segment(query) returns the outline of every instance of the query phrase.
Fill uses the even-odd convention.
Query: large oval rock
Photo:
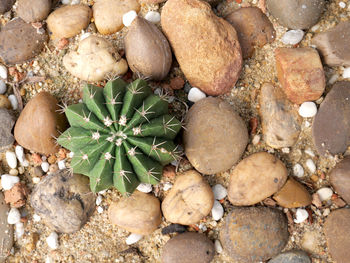
[[[311,263],[311,259],[309,257],[306,252],[299,250],[291,250],[293,251],[288,251],[280,254],[269,261],[267,262],[270,263]]]
[[[10,10],[15,2],[15,0],[3,0],[1,1],[0,2],[0,14],[2,14]]]
[[[90,215],[94,212],[95,206],[95,196],[90,190],[88,177],[77,174],[73,174],[68,170],[60,170],[58,172],[48,175],[36,185],[31,196],[31,205],[34,209],[36,214],[40,216],[49,227],[61,233],[72,233],[78,231],[87,221]]]
[[[271,0],[267,0],[267,7],[269,11],[278,21],[282,25],[289,28],[294,29],[307,29],[311,27],[317,23],[324,9],[325,5],[325,0]]]
[[[67,121],[64,115],[59,113],[59,108],[57,100],[49,93],[45,92],[40,92],[29,101],[21,113],[16,123],[14,130],[14,134],[16,141],[26,149],[45,154],[55,154],[59,148],[55,140],[59,136],[60,132],[63,132],[67,126]]]
[[[214,196],[210,186],[200,174],[193,170],[191,170],[179,175],[170,191],[162,202],[162,212],[167,221],[184,225],[188,225],[198,223],[203,218],[209,214],[214,204]]]
[[[0,261],[1,263],[5,262],[5,261],[7,257],[10,253],[10,251],[13,245],[13,226],[8,224],[7,221],[8,213],[10,209],[8,205],[7,206],[4,199],[4,195],[0,192],[0,242],[1,246],[0,253]]]
[[[314,119],[312,130],[314,143],[319,154],[324,155],[328,152],[331,154],[335,154],[344,153],[350,144],[350,82],[346,81],[342,81],[335,84],[322,103]]]
[[[0,150],[9,146],[13,144],[14,140],[14,138],[12,134],[12,129],[15,123],[15,119],[13,115],[11,114],[9,110],[2,108],[0,108],[0,124],[1,122],[0,129]]]
[[[260,109],[261,123],[265,142],[271,147],[276,148],[290,147],[295,144],[301,131],[302,119],[298,113],[297,107],[290,102],[280,88],[275,88],[272,84],[268,83],[262,86],[260,97]]]
[[[6,64],[17,64],[22,63],[33,58],[41,52],[44,47],[44,43],[46,42],[48,38],[44,31],[38,31],[33,27],[29,24],[19,18],[17,18],[7,23],[4,27],[1,28],[0,37],[0,56]]]
[[[329,176],[330,176],[330,181],[333,187],[338,194],[349,204],[350,204],[350,156],[347,156],[339,163],[336,166],[331,172]]]
[[[51,7],[52,1],[50,0],[20,0],[18,1],[17,10],[18,16],[28,23],[40,21],[46,19],[49,14]]]
[[[215,254],[215,250],[214,245],[205,235],[197,233],[191,232],[187,232],[176,236],[168,241],[163,248],[162,257],[162,262],[165,263],[210,263],[213,258]]]
[[[227,216],[224,224],[220,230],[220,239],[224,248],[233,259],[238,262],[255,262],[267,260],[281,252],[284,247],[287,243],[289,237],[287,220],[283,213],[279,210],[265,207],[251,207],[249,208],[235,208]]]
[[[161,216],[160,203],[158,199],[152,195],[137,191],[136,191],[129,197],[125,197],[118,202],[111,205],[108,211],[109,219],[111,223],[116,225],[130,232],[139,234],[144,235],[150,234],[157,229],[161,222]]]
[[[271,154],[264,152],[259,152],[251,155],[239,162],[230,175],[228,191],[228,199],[233,205],[240,206],[244,206],[253,205],[272,195],[282,188],[286,181],[288,173],[285,166],[278,158]]]
[[[201,100],[195,103],[188,112],[185,119],[186,127],[183,137],[185,153],[192,165],[200,172],[206,174],[212,174],[222,172],[229,169],[239,160],[243,153],[248,142],[248,133],[244,122],[228,103],[220,99],[210,97]]]
[[[181,68],[190,84],[199,88],[209,95],[217,95],[229,92],[234,86],[240,74],[242,66],[242,54],[236,31],[228,22],[214,14],[209,4],[199,0],[188,1],[186,0],[168,0],[164,6],[162,11],[161,18],[162,29],[169,40]],[[179,28],[181,28],[181,34],[179,34]]]
[[[324,232],[326,236],[327,243],[329,251],[334,261],[338,263],[348,263],[350,256],[350,249],[349,251],[350,243],[350,208],[342,208],[344,209],[339,209],[332,212],[327,218],[325,222],[324,228]]]

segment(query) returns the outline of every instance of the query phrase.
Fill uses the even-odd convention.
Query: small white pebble
[[[15,224],[19,222],[20,222],[21,216],[19,210],[16,208],[11,208],[8,214],[7,220],[8,224]]]
[[[81,41],[89,37],[91,34],[90,32],[85,32],[87,33],[83,33],[80,37],[80,41]]]
[[[314,117],[316,115],[317,111],[317,107],[315,103],[313,102],[305,102],[301,104],[299,108],[299,115],[305,118],[310,117]]]
[[[100,195],[104,195],[107,191],[108,190],[103,190],[97,193]]]
[[[348,67],[344,69],[343,74],[343,78],[350,78],[350,67]]]
[[[195,87],[191,88],[188,94],[188,100],[192,102],[196,102],[200,100],[205,98],[206,96],[206,94],[199,89]]]
[[[103,198],[102,195],[98,195],[96,199],[96,205],[99,206],[102,202]]]
[[[46,239],[47,245],[53,250],[57,249],[59,245],[58,242],[58,234],[56,232],[52,232]]]
[[[74,156],[74,152],[70,152],[68,155],[69,158],[73,158]]]
[[[207,227],[204,223],[200,223],[198,227],[200,230],[204,232],[207,231]]]
[[[169,182],[165,182],[163,186],[163,190],[166,191],[170,190],[173,186],[173,184]]]
[[[143,235],[133,233],[129,235],[126,240],[126,244],[129,245],[133,244],[137,242],[143,238]]]
[[[306,162],[306,166],[311,173],[315,173],[316,171],[316,166],[312,159],[307,159]]]
[[[215,240],[214,245],[215,249],[218,254],[222,253],[223,249],[221,244],[219,240]]]
[[[294,220],[295,223],[301,223],[305,221],[308,217],[309,216],[308,212],[304,209],[302,208],[298,208],[296,211],[295,217],[297,217]]]
[[[312,33],[313,32],[317,31],[320,27],[320,26],[321,25],[318,24],[314,25],[311,29]]]
[[[137,17],[137,13],[133,10],[130,11],[124,14],[122,20],[123,20],[123,24],[127,27],[128,27],[132,24],[133,20]]]
[[[14,176],[7,174],[5,174],[1,176],[1,185],[4,190],[10,190],[14,185],[20,181],[20,180],[18,176]]]
[[[17,160],[16,155],[15,153],[11,151],[7,151],[6,154],[6,158],[7,164],[8,164],[10,168],[16,168],[17,166]]]
[[[33,220],[34,222],[38,222],[42,219],[41,218],[38,214],[34,214],[33,216]]]
[[[260,135],[254,135],[253,139],[252,140],[253,145],[257,145],[260,141],[261,137]]]
[[[38,177],[33,177],[32,180],[34,184],[38,184],[39,183],[41,179]]]
[[[219,200],[224,199],[227,195],[227,191],[225,187],[220,184],[217,184],[212,187],[213,194],[214,192],[214,198],[217,200]]]
[[[66,160],[61,160],[58,162],[58,166],[59,170],[62,170],[66,168],[65,161]]]
[[[144,183],[140,183],[137,188],[137,190],[141,192],[148,193],[152,191],[152,185],[150,184]]]
[[[100,206],[97,207],[97,212],[101,214],[102,212],[103,214],[104,209]]]
[[[7,89],[6,84],[4,81],[5,80],[0,79],[0,94],[4,94],[5,93]]]
[[[16,156],[20,163],[24,162],[25,158],[24,154],[24,150],[22,146],[18,145],[15,148],[15,150]]]
[[[287,147],[285,147],[281,149],[282,152],[287,154],[290,153],[290,149]]]
[[[338,74],[335,74],[331,76],[328,81],[329,84],[333,84],[338,80],[339,76]]]
[[[159,12],[154,11],[150,11],[145,15],[145,19],[152,23],[156,23],[160,22],[161,17]]]
[[[214,199],[214,203],[211,211],[213,219],[216,221],[220,220],[223,216],[224,212],[224,210],[222,206],[219,201],[215,200]]]
[[[18,103],[17,99],[15,95],[12,94],[8,96],[8,99],[10,102],[13,110],[17,110],[18,108]]]
[[[316,192],[318,195],[321,201],[323,201],[330,200],[333,194],[333,192],[331,188],[327,187],[322,187],[324,188],[321,188]]]
[[[309,121],[305,121],[304,126],[307,128],[311,126],[311,123]]]
[[[341,8],[345,8],[346,6],[346,4],[342,1],[338,3],[340,4],[339,5]]]
[[[298,44],[303,38],[304,36],[304,31],[299,29],[295,30],[290,30],[285,33],[282,38],[282,42],[287,45],[287,44],[292,45]]]
[[[309,148],[307,148],[307,150],[306,148],[304,152],[308,155],[312,157],[315,157],[315,155],[313,151]]]
[[[43,171],[43,172],[47,173],[49,169],[50,165],[48,162],[42,162],[41,167]]]
[[[21,238],[23,236],[24,232],[24,224],[21,222],[19,222],[15,224],[15,232],[17,239]]]
[[[322,215],[326,217],[327,216],[330,214],[330,210],[331,209],[327,208],[323,211]]]
[[[304,175],[304,171],[303,167],[299,164],[298,163],[294,165],[293,168],[293,172],[294,176],[298,177],[299,178],[303,177]]]
[[[4,79],[5,81],[7,78],[7,69],[4,65],[0,64],[0,78]]]

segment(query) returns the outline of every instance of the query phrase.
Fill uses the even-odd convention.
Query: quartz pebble
[[[16,156],[20,163],[23,163],[25,159],[24,152],[24,150],[22,146],[18,145],[15,148],[15,150]]]
[[[7,88],[6,87],[6,82],[5,84],[4,80],[0,79],[0,94],[2,95],[6,92]]]
[[[324,187],[322,188],[318,190],[317,189],[317,194],[318,194],[321,201],[325,201],[331,199],[331,198],[333,194],[333,193],[332,189],[327,187]]]
[[[103,214],[104,209],[100,206],[97,207],[97,212],[101,214],[102,212]]]
[[[343,78],[350,78],[350,67],[348,67],[344,69],[343,72]]]
[[[23,236],[24,232],[24,223],[20,222],[17,222],[15,225],[15,232],[17,239],[21,238]]]
[[[149,21],[149,22],[156,23],[160,22],[161,17],[159,12],[154,11],[150,11],[145,15],[145,19]]]
[[[5,174],[1,176],[1,185],[4,190],[10,190],[15,184],[19,182],[19,178],[18,176],[14,176],[6,174]]]
[[[17,160],[16,155],[15,153],[11,151],[7,151],[6,154],[6,158],[7,164],[8,164],[10,168],[16,168],[17,166]]]
[[[206,96],[206,94],[199,89],[195,87],[191,88],[188,94],[188,100],[192,102],[196,102],[200,100],[205,98]]]
[[[65,161],[66,160],[62,160],[58,162],[58,167],[61,171],[62,170],[66,168]]]
[[[102,195],[98,195],[96,199],[96,205],[99,206],[102,202]]]
[[[287,44],[292,45],[298,44],[303,38],[304,36],[304,31],[299,29],[295,30],[292,30],[288,31],[284,34],[282,38],[282,42],[287,45]]]
[[[306,166],[311,173],[315,173],[316,171],[316,166],[312,159],[307,159],[306,162]]]
[[[220,184],[216,184],[216,185],[212,187],[212,190],[214,194],[214,198],[217,200],[221,200],[225,198],[227,195],[227,191],[225,187],[224,187]]]
[[[131,245],[138,242],[138,241],[142,239],[143,235],[133,233],[131,234],[127,237],[126,242],[127,245]]]
[[[173,184],[168,182],[166,182],[165,184],[164,182],[163,190],[166,191],[170,190],[172,188]]]
[[[216,221],[220,220],[223,216],[224,212],[224,210],[222,206],[219,201],[215,200],[214,203],[214,204],[211,211],[213,219]]]
[[[16,208],[11,208],[8,214],[8,216],[7,220],[8,224],[15,224],[19,222],[20,222],[21,216],[19,210]]]
[[[41,218],[38,214],[34,214],[33,216],[33,220],[34,222],[38,222],[42,219]]]
[[[18,103],[17,99],[15,95],[12,94],[8,96],[8,98],[11,104],[13,110],[17,110],[18,108]]]
[[[299,178],[303,177],[304,175],[304,171],[303,167],[299,164],[295,164],[293,167],[293,172],[294,176],[295,176]]]
[[[124,14],[122,20],[123,20],[123,24],[127,27],[129,27],[135,18],[137,17],[137,13],[133,10],[130,11]]]
[[[294,220],[295,223],[301,223],[305,221],[308,217],[309,216],[308,212],[304,209],[302,208],[298,208],[296,211],[295,216],[296,218]]]
[[[137,190],[145,193],[148,193],[152,191],[152,185],[147,183],[140,183],[137,188]]]
[[[58,234],[56,232],[52,232],[46,239],[47,245],[48,245],[50,249],[54,250],[58,248],[59,244],[58,243]]]
[[[215,249],[218,254],[222,253],[223,249],[220,241],[219,240],[215,240],[214,245]]]
[[[313,102],[304,102],[300,105],[299,110],[299,115],[305,118],[309,117],[313,117],[315,116],[317,112],[317,108],[315,103]]]
[[[346,4],[342,1],[338,3],[340,4],[339,5],[341,8],[345,8],[346,6]]]
[[[41,167],[41,168],[43,171],[43,172],[47,173],[49,169],[49,165],[50,166],[48,162],[42,162]]]
[[[7,77],[7,69],[4,65],[0,64],[0,78],[5,79],[6,81]]]

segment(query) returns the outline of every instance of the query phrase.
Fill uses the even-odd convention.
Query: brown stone
[[[18,16],[28,23],[37,22],[46,19],[49,14],[51,7],[52,1],[50,0],[20,0],[18,1],[17,10]]]
[[[335,168],[331,171],[330,176],[330,181],[333,187],[338,194],[349,204],[350,204],[350,156],[347,156],[347,157],[337,164]]]
[[[10,108],[12,108],[11,103],[7,97],[8,96],[2,95],[0,95],[0,108],[12,109]]]
[[[0,129],[0,151],[2,148],[6,148],[12,145],[14,141],[14,138],[12,134],[12,129],[15,123],[15,118],[13,115],[10,111],[6,109],[0,108],[0,124],[1,122]]]
[[[26,198],[28,194],[28,190],[25,185],[19,182],[19,183],[16,184],[9,190],[4,191],[5,202],[11,205],[11,207],[15,207],[18,208],[24,206],[26,202]]]
[[[10,10],[15,2],[15,0],[1,0],[0,3],[0,14],[4,14],[6,12]]]

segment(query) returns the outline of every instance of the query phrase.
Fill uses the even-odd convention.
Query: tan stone
[[[8,100],[7,96],[3,95],[0,95],[0,108],[12,109],[10,108],[12,108],[11,105],[10,101]]]
[[[45,19],[46,19],[49,14],[51,8],[52,2],[51,0],[20,0],[18,1],[17,10],[18,16],[28,23],[41,21]]]

